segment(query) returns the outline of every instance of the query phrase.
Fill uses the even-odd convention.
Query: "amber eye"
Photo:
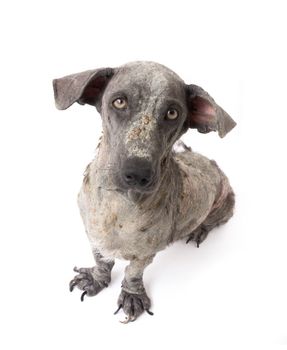
[[[127,107],[127,100],[124,98],[117,98],[117,99],[112,102],[114,103],[112,103],[115,108],[118,109],[123,109]]]
[[[172,108],[171,108],[167,111],[166,115],[166,119],[170,120],[174,120],[178,118],[179,114],[179,113],[176,109]]]

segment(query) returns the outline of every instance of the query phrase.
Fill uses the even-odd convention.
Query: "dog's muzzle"
[[[151,163],[145,159],[134,157],[132,158],[128,158],[124,163],[122,169],[121,177],[124,184],[127,188],[137,190],[141,192],[144,192],[149,190],[153,183],[154,177],[154,172]]]

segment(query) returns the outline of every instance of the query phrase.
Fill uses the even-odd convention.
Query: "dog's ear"
[[[80,104],[89,104],[95,106],[99,108],[100,101],[105,88],[110,80],[114,74],[114,69],[110,68],[99,68],[101,69],[92,70],[70,75],[57,79],[53,80],[54,95],[55,99],[56,107],[61,110],[67,109],[69,107],[75,102],[78,102]]]
[[[218,133],[221,138],[223,137],[236,126],[235,121],[219,106],[216,103],[210,95],[200,87],[195,85],[187,85],[187,98],[188,114],[188,118],[187,122],[190,128],[196,128],[199,132],[204,133],[208,133],[211,131],[218,131]]]

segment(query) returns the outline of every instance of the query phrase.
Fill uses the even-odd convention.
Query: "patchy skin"
[[[88,190],[84,184],[79,197],[79,204],[85,225],[88,229],[90,239],[93,246],[98,248],[105,257],[127,259],[127,256],[134,255],[141,259],[149,258],[151,251],[155,253],[165,248],[167,244],[185,237],[203,222],[213,206],[216,198],[219,194],[217,189],[221,181],[221,175],[215,166],[211,165],[209,160],[191,152],[189,155],[171,157],[173,171],[177,173],[178,178],[173,179],[166,170],[165,179],[158,191],[145,200],[141,201],[141,205],[137,205],[126,198],[124,194],[98,187],[101,182],[101,172],[97,171],[96,160],[90,165],[91,173],[91,185]],[[197,165],[192,167],[184,160],[187,156],[190,162]],[[208,175],[203,171],[206,166],[210,167]],[[98,196],[97,190],[102,193]],[[171,202],[169,198],[176,199]],[[117,222],[118,217],[121,227]]]
[[[164,249],[171,243],[181,239],[194,240],[198,246],[204,240],[211,229],[229,220],[233,213],[234,201],[234,194],[227,178],[216,163],[194,152],[177,139],[190,127],[204,133],[216,130],[222,137],[234,127],[235,123],[225,111],[202,89],[194,85],[186,85],[174,72],[163,66],[153,62],[133,62],[116,69],[111,68],[85,72],[59,79],[54,81],[55,98],[58,108],[63,109],[68,108],[74,101],[95,105],[103,118],[103,136],[97,149],[97,156],[86,168],[82,187],[78,197],[78,203],[87,234],[90,241],[97,265],[90,269],[74,269],[78,273],[70,284],[71,291],[75,286],[84,291],[81,297],[95,295],[109,284],[115,257],[130,261],[126,269],[118,304],[127,316],[126,322],[133,321],[146,310],[149,314],[151,303],[143,284],[143,271],[152,261],[156,253]],[[135,159],[143,160],[153,169],[154,177],[148,188],[138,188],[127,185],[122,179],[126,160]],[[124,95],[129,106],[123,111],[117,111],[112,106],[112,101]],[[179,118],[172,123],[163,118],[168,108],[176,108],[179,112]]]
[[[126,141],[126,143],[128,147],[129,142],[140,139],[141,141],[145,142],[150,140],[152,136],[152,132],[156,125],[156,119],[150,116],[145,115],[138,120],[132,123],[130,127],[127,132]]]
[[[128,124],[128,128],[125,139],[125,144],[127,151],[128,157],[135,157],[144,158],[150,161],[151,157],[151,149],[150,151],[151,144],[149,141],[151,140],[157,123],[155,118],[144,114],[138,119]]]

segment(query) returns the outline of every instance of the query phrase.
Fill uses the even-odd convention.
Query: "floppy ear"
[[[102,96],[104,90],[115,71],[111,68],[99,68],[101,69],[91,70],[67,76],[57,79],[53,80],[54,95],[55,99],[56,107],[61,110],[67,109],[69,107],[75,102],[78,102],[80,104],[88,104],[99,107],[99,103]]]
[[[190,128],[196,128],[199,132],[204,133],[208,133],[211,131],[218,131],[218,133],[221,138],[223,137],[236,126],[235,121],[219,106],[216,103],[210,95],[200,87],[195,85],[188,85],[187,88],[188,121]]]

